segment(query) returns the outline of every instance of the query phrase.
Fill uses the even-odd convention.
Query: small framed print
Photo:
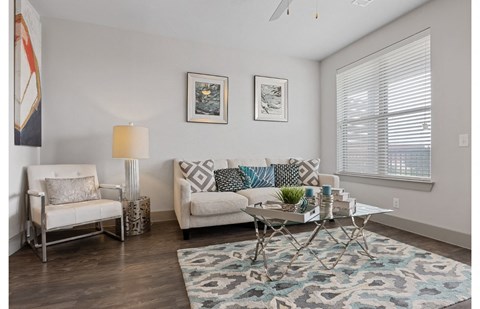
[[[255,92],[254,96],[255,98],[255,120],[264,121],[271,121],[288,122],[288,80],[286,79],[258,76],[254,76]]]
[[[190,73],[189,71],[187,79],[187,122],[193,122],[223,124],[228,124],[228,77],[222,76],[194,73]]]

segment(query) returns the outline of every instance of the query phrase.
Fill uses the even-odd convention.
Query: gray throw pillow
[[[320,163],[320,159],[302,160],[291,158],[289,161],[290,164],[296,164],[299,166],[299,170],[300,180],[302,185],[311,186],[318,186],[320,185],[318,177],[318,172]]]
[[[100,192],[96,186],[94,176],[86,176],[88,177],[70,178],[45,178],[47,195],[49,199],[49,203],[54,205],[72,203],[92,200],[96,200],[101,198]]]
[[[297,164],[271,164],[275,170],[275,187],[276,187],[297,186],[301,184],[300,180],[299,167]]]
[[[191,185],[191,189],[192,193],[203,192],[209,192],[216,191],[215,181],[213,172],[214,166],[214,160],[206,160],[204,161],[183,161],[179,162],[180,168],[185,178]]]
[[[217,188],[219,192],[234,192],[248,188],[250,188],[250,181],[243,171],[238,168],[226,168],[224,169],[215,170],[214,173]]]

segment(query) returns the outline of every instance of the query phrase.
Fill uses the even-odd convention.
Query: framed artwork
[[[228,123],[228,77],[222,76],[193,73],[189,72],[187,80],[188,87],[187,102],[187,121],[192,122],[226,124]]]
[[[288,122],[288,80],[286,79],[259,76],[255,76],[254,85],[255,83],[255,120],[266,121],[271,121]]]
[[[41,106],[42,96],[40,71],[41,67],[41,30],[40,17],[28,0],[16,0],[14,5],[15,9],[14,62],[15,73],[14,78],[14,137],[15,145],[41,146],[41,131],[42,127]]]

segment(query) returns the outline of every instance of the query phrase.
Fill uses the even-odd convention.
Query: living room
[[[446,0],[412,1],[402,5],[375,0],[366,7],[356,6],[348,0],[336,5],[355,10],[353,23],[339,22],[335,13],[325,11],[333,0],[303,2],[294,0],[278,20],[267,22],[280,1],[259,4],[254,1],[230,1],[221,5],[213,0],[195,1],[166,1],[162,4],[146,3],[138,5],[126,0],[110,8],[112,2],[31,0],[31,5],[40,13],[41,31],[42,128],[41,147],[15,146],[13,142],[14,104],[9,104],[9,252],[11,264],[20,255],[32,255],[32,264],[27,268],[43,269],[48,277],[48,266],[60,262],[67,269],[70,254],[95,255],[87,246],[100,247],[99,240],[91,239],[79,246],[72,243],[52,247],[48,263],[42,264],[25,244],[25,227],[24,195],[27,187],[26,166],[41,164],[95,164],[99,179],[104,183],[125,184],[124,162],[112,157],[112,127],[132,123],[149,129],[149,158],[140,160],[141,193],[150,199],[152,230],[141,236],[127,237],[123,245],[105,237],[101,242],[111,249],[128,250],[128,245],[141,251],[143,238],[164,233],[173,240],[165,244],[181,248],[190,248],[206,239],[213,244],[215,236],[237,230],[235,226],[219,229],[207,227],[192,231],[191,243],[185,245],[174,210],[173,159],[202,160],[224,158],[320,158],[320,173],[339,175],[340,185],[361,203],[395,209],[391,214],[372,217],[376,223],[438,241],[470,251],[472,247],[472,121],[471,2]],[[357,176],[339,173],[337,139],[337,70],[422,32],[429,32],[431,54],[431,157],[429,178],[418,181]],[[227,123],[214,124],[188,121],[188,72],[228,77],[228,108]],[[259,75],[288,81],[288,121],[257,121],[255,114],[255,79]],[[309,27],[318,27],[312,10],[338,30],[322,40]],[[266,29],[256,29],[261,34],[276,34],[261,45],[261,35],[253,34],[247,23],[262,23]],[[9,101],[13,103],[13,83],[14,61],[11,55]],[[365,21],[371,29],[363,33],[358,21]],[[13,25],[13,1],[10,1],[9,18]],[[219,43],[210,37],[230,37]],[[459,146],[459,139],[466,137],[467,145]],[[176,267],[180,279],[179,265],[169,264],[164,267]],[[294,36],[303,44],[291,44]],[[11,303],[11,307],[22,307],[21,302]],[[323,54],[314,54],[321,44]],[[67,307],[76,305],[58,301]],[[237,30],[228,34],[230,27]]]

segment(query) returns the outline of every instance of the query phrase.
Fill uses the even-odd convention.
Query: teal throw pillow
[[[275,170],[273,166],[265,167],[257,167],[243,166],[239,166],[240,170],[242,170],[249,179],[250,179],[252,188],[265,187],[275,187]]]

